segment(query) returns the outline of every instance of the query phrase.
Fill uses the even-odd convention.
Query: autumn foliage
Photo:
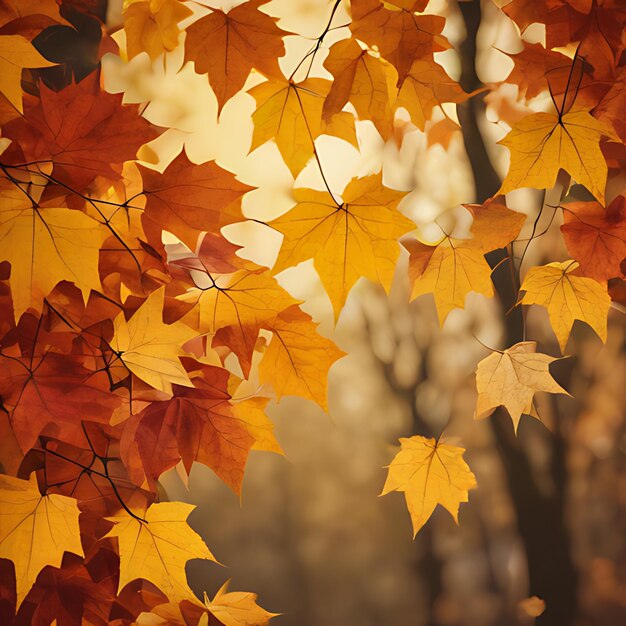
[[[609,307],[625,305],[626,203],[624,196],[624,5],[618,0],[513,0],[502,9],[522,32],[535,22],[545,25],[545,45],[528,43],[511,57],[515,66],[506,82],[517,87],[519,102],[549,93],[550,109],[517,115],[502,105],[497,113],[510,130],[500,143],[510,151],[510,167],[498,193],[480,204],[464,204],[471,228],[426,239],[402,208],[407,191],[388,187],[384,171],[353,178],[344,189],[331,188],[316,140],[326,134],[359,147],[355,123],[369,120],[384,141],[403,142],[397,112],[407,112],[412,124],[444,147],[461,132],[453,107],[498,90],[498,84],[467,93],[435,58],[452,45],[443,34],[446,17],[428,12],[427,0],[360,0],[328,2],[328,24],[305,56],[286,71],[284,38],[298,35],[282,29],[266,0],[248,0],[225,12],[175,0],[127,0],[124,5],[124,37],[112,38],[94,1],[0,1],[0,398],[0,623],[5,624],[164,624],[250,626],[267,624],[274,615],[257,606],[255,594],[221,589],[213,599],[198,600],[188,583],[184,567],[190,559],[217,559],[187,522],[193,506],[161,499],[159,476],[174,467],[187,474],[195,462],[208,466],[239,496],[250,450],[282,453],[264,408],[285,396],[301,396],[328,410],[328,369],[345,354],[317,330],[317,323],[275,277],[282,271],[311,259],[338,319],[354,285],[363,277],[390,291],[400,258],[407,257],[412,299],[431,293],[441,325],[471,292],[498,299],[492,253],[499,250],[517,295],[512,307],[544,306],[563,356],[575,321],[586,323],[605,342]],[[221,231],[224,226],[246,221],[241,200],[254,189],[215,162],[194,163],[184,151],[158,170],[146,145],[165,131],[142,118],[142,108],[104,90],[99,60],[107,52],[127,60],[146,53],[154,63],[179,46],[198,74],[206,74],[220,111],[254,76],[259,80],[246,91],[255,103],[250,151],[273,141],[294,179],[313,161],[324,184],[315,190],[294,184],[292,209],[262,226],[282,235],[282,245],[272,268],[249,261]],[[463,457],[464,448],[423,433],[409,433],[390,464],[383,492],[403,491],[416,534],[439,503],[458,521],[459,507],[479,485]],[[539,418],[533,399],[536,392],[567,394],[550,372],[551,357],[532,337],[523,337],[477,363],[475,418],[487,418],[498,406],[507,409],[516,430],[524,415]],[[526,186],[547,191],[542,211],[563,215],[562,234],[571,258],[522,268],[528,242],[541,233],[519,234],[536,217],[507,206],[506,194]],[[262,385],[255,396],[240,390],[253,371]],[[346,35],[327,48],[324,37],[341,25]],[[325,78],[311,72],[316,55],[324,55]],[[68,42],[78,42],[93,56],[82,58]],[[339,9],[351,15],[349,25],[338,22]],[[431,121],[436,109],[448,112],[438,122]]]

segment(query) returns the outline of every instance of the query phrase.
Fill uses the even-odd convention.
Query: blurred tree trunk
[[[576,612],[577,578],[570,552],[569,538],[564,516],[564,496],[566,488],[565,443],[558,429],[554,434],[544,428],[542,433],[551,456],[550,472],[553,489],[539,489],[521,438],[516,438],[508,414],[501,408],[490,417],[501,460],[506,474],[517,519],[519,532],[526,552],[529,581],[529,595],[536,595],[546,601],[546,612],[536,620],[537,626],[568,626],[573,623]],[[457,107],[465,145],[474,176],[477,200],[481,202],[497,193],[500,181],[489,159],[478,123],[485,111],[482,97],[477,95]],[[465,22],[467,37],[461,45],[462,73],[460,83],[467,92],[481,87],[475,66],[477,33],[481,22],[480,0],[458,3]],[[504,263],[493,275],[494,285],[504,311],[510,311],[505,321],[507,347],[523,339],[523,321],[521,307],[515,307],[517,290]],[[487,256],[492,268],[507,257],[508,252],[503,249]],[[557,424],[562,416],[556,415]]]

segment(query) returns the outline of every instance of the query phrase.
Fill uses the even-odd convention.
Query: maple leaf
[[[293,33],[283,30],[276,25],[277,19],[259,11],[260,7],[267,4],[269,0],[250,0],[233,8],[227,12],[214,8],[211,13],[201,18],[188,27],[185,43],[185,62],[194,61],[197,73],[208,73],[209,82],[218,100],[218,116],[227,101],[236,93],[242,89],[251,70],[255,68],[267,77],[281,78],[282,74],[277,59],[286,53],[282,37]]]
[[[191,163],[184,150],[171,162],[163,173],[143,166],[139,165],[144,185],[144,192],[147,198],[143,221],[146,229],[157,229],[159,243],[161,230],[167,230],[175,235],[191,249],[195,249],[199,234],[204,231],[217,231],[223,226],[246,219],[241,212],[241,197],[253,188],[238,181],[233,174],[223,169],[213,162],[198,164]]]
[[[531,99],[548,90],[561,111],[568,111],[575,100],[578,105],[594,107],[600,95],[606,91],[606,86],[591,77],[589,64],[579,54],[572,59],[558,51],[545,48],[540,44],[523,42],[524,49],[514,54],[506,53],[515,64],[505,82],[516,84],[519,89],[519,98]],[[576,90],[571,89],[571,85],[576,85]]]
[[[404,107],[409,113],[412,121],[420,130],[424,130],[426,121],[430,120],[434,108],[447,102],[458,103],[462,102],[468,98],[470,94],[465,93],[458,83],[450,78],[444,69],[438,64],[432,61],[415,60],[412,64],[400,89],[396,103],[396,106]]]
[[[265,328],[272,331],[273,337],[259,364],[259,376],[262,384],[270,383],[276,391],[277,401],[284,395],[296,395],[313,400],[324,410],[328,411],[327,394],[327,381],[328,371],[332,364],[346,354],[335,346],[333,342],[319,335],[316,331],[316,326],[311,317],[295,306],[281,313],[271,324],[266,324]]]
[[[0,35],[0,91],[19,112],[23,113],[21,82],[22,68],[36,68],[49,67],[56,64],[45,59],[26,38],[20,35]]]
[[[626,143],[626,120],[623,115],[626,105],[626,67],[622,67],[616,73],[615,80],[594,110],[594,116],[614,128],[622,143]]]
[[[204,602],[209,611],[225,626],[267,626],[271,618],[278,616],[279,614],[266,611],[256,603],[257,594],[248,592],[229,592],[228,587],[231,580],[227,580],[211,600],[204,593]]]
[[[598,202],[575,202],[562,205],[564,222],[561,228],[566,245],[571,255],[578,261],[581,271],[587,276],[601,282],[622,275],[621,264],[626,257],[626,199],[622,196],[617,196],[605,210]]]
[[[245,427],[254,439],[252,449],[272,452],[283,455],[284,453],[274,434],[274,425],[266,415],[265,410],[270,398],[264,397],[254,396],[233,403],[232,408],[235,416]]]
[[[247,424],[239,418],[245,416],[245,410],[237,414],[230,402],[231,397],[227,390],[230,374],[221,368],[202,366],[202,376],[193,376],[194,388],[174,386],[174,396],[171,400],[152,403],[136,416],[126,428],[122,442],[122,453],[130,461],[136,449],[147,475],[154,479],[173,466],[181,459],[188,474],[194,461],[200,462],[211,468],[235,493],[240,494],[246,460],[255,440]]]
[[[110,343],[111,347],[129,370],[139,378],[154,388],[172,394],[172,383],[192,387],[193,385],[178,357],[186,354],[181,345],[199,333],[181,322],[164,324],[162,320],[164,299],[164,288],[160,288],[150,295],[127,322],[123,311],[114,319],[114,335]]]
[[[190,528],[186,520],[195,506],[179,502],[152,503],[140,520],[123,511],[116,516],[105,518],[115,524],[105,537],[118,537],[120,564],[119,592],[134,579],[143,579],[153,583],[173,602],[193,598],[193,593],[188,585],[185,570],[186,562],[191,559],[204,559],[216,561],[214,557],[200,536]]]
[[[29,306],[40,311],[43,300],[58,283],[65,280],[75,283],[86,299],[91,289],[100,289],[100,278],[98,272],[98,261],[99,249],[108,233],[102,225],[82,212],[65,208],[50,208],[33,205],[19,187],[3,179],[0,183],[0,190],[4,199],[0,207],[0,259],[11,262],[10,282],[16,321]]]
[[[276,273],[311,258],[332,303],[336,320],[351,288],[361,276],[383,285],[386,290],[390,287],[400,249],[396,241],[400,236],[415,228],[414,224],[396,209],[405,194],[382,186],[382,173],[361,178],[353,178],[342,193],[342,201],[339,205],[329,193],[308,189],[294,189],[296,206],[284,215],[270,222],[269,226],[282,233],[284,237],[279,254],[273,269]]]
[[[199,287],[190,288],[186,293],[177,296],[179,300],[196,304],[184,319],[204,333],[217,336],[222,343],[229,346],[238,356],[245,375],[249,372],[252,354],[259,330],[265,322],[273,319],[282,311],[299,302],[288,293],[265,268],[250,264],[250,268],[224,275],[206,273],[201,277],[207,280]]]
[[[397,92],[395,85],[397,81],[397,73],[392,66],[364,49],[352,38],[333,43],[323,66],[335,77],[331,88],[326,97],[323,108],[324,119],[328,121],[349,102],[353,105],[360,119],[371,120],[382,137],[387,140],[393,131],[393,118],[394,114],[391,104],[395,99]]]
[[[42,569],[47,565],[60,567],[64,552],[68,551],[83,556],[78,519],[80,513],[75,499],[55,494],[41,496],[34,473],[28,481],[0,474],[0,508],[3,512],[0,516],[0,558],[10,559],[14,564],[16,580],[17,607],[19,607]]]
[[[399,10],[387,8],[378,0],[351,0],[353,20],[350,27],[354,36],[371,47],[376,46],[383,57],[394,65],[398,73],[398,87],[401,87],[415,59],[433,60],[433,53],[448,49],[451,45],[441,33],[446,19],[436,15],[417,15],[413,12],[424,6],[424,2],[395,2]]]
[[[451,311],[456,308],[464,308],[466,295],[472,291],[488,297],[493,297],[493,288],[491,280],[491,269],[484,257],[485,252],[482,247],[471,240],[456,240],[446,236],[434,245],[427,244],[415,239],[404,239],[401,244],[409,251],[409,280],[413,284],[411,300],[428,293],[434,295],[440,325],[442,325]]]
[[[468,491],[477,486],[475,477],[463,459],[464,448],[441,443],[435,440],[416,435],[410,438],[399,438],[401,448],[388,467],[388,475],[381,496],[394,491],[404,492],[413,527],[414,537],[431,515],[438,503],[447,509],[457,523],[460,503],[468,501]]]
[[[127,52],[130,59],[145,51],[153,60],[166,51],[172,51],[177,47],[180,30],[177,24],[193,14],[193,12],[179,0],[140,0],[128,5],[124,11]]]
[[[155,138],[156,134],[147,121],[140,117],[136,106],[122,105],[122,95],[109,94],[100,88],[98,74],[94,72],[79,83],[70,85],[57,93],[41,84],[39,101],[26,107],[24,117],[13,121],[3,127],[3,135],[17,141],[28,163],[52,160],[54,166],[53,173],[55,180],[77,191],[82,191],[99,175],[114,180],[120,176],[111,166],[135,158],[140,147],[145,143]]]
[[[505,406],[512,420],[515,432],[517,431],[521,415],[525,414],[540,419],[535,409],[533,401],[534,393],[538,391],[568,394],[553,378],[549,371],[549,364],[558,359],[536,352],[536,342],[527,341],[518,343],[502,352],[496,351],[478,363],[476,375],[476,383],[478,392],[475,419],[487,418],[498,406]]]
[[[112,414],[121,403],[121,398],[110,392],[107,378],[103,372],[96,373],[86,368],[75,355],[65,355],[46,352],[42,357],[35,356],[0,358],[0,394],[4,408],[10,415],[12,429],[23,451],[32,448],[44,428],[49,436],[56,435],[69,442],[84,441],[83,433],[79,426],[83,419],[108,423]]]
[[[253,115],[254,130],[250,152],[274,138],[281,154],[292,175],[296,177],[314,154],[315,149],[314,142],[317,137],[323,134],[333,135],[349,142],[358,147],[355,132],[353,114],[341,112],[334,115],[329,122],[324,121],[322,114],[324,103],[332,82],[319,78],[310,78],[298,83],[285,78],[281,80],[273,79],[257,85],[248,91],[256,100],[257,107]]]
[[[553,188],[560,169],[564,169],[579,183],[583,185],[603,204],[607,175],[607,165],[599,145],[603,138],[620,141],[612,129],[604,123],[594,118],[586,110],[573,110],[565,114],[537,113],[523,117],[499,143],[509,148],[511,155],[510,169],[498,193],[503,194],[522,187]]]
[[[505,246],[517,236],[525,220],[525,216],[493,202],[486,205],[464,205],[475,216],[471,229],[473,239],[458,239],[445,235],[438,243],[431,245],[412,238],[403,240],[402,245],[410,252],[409,265],[409,278],[413,285],[411,299],[429,293],[434,295],[439,321],[442,326],[450,311],[456,308],[464,308],[466,296],[471,290],[489,297],[493,296],[493,287],[491,279],[491,269],[484,256],[487,252]]]
[[[591,278],[580,276],[574,273],[579,264],[571,260],[530,268],[521,286],[521,290],[526,292],[519,302],[523,304],[538,304],[547,308],[551,325],[556,335],[562,352],[564,351],[574,321],[578,319],[591,326],[604,343],[607,335],[607,315],[611,300],[604,286]]]
[[[86,624],[93,626],[106,626],[110,623],[108,618],[115,597],[108,585],[97,584],[92,579],[88,571],[79,558],[68,551],[64,556],[60,569],[49,567],[44,568],[21,608],[26,610],[24,614],[28,615],[28,605],[35,605],[31,620],[31,624],[54,624],[55,618],[58,624],[66,624],[70,626],[82,626]],[[16,620],[21,621],[19,613]]]
[[[518,25],[522,33],[533,23],[540,23],[546,25],[546,44],[548,48],[563,46],[574,40],[573,34],[588,18],[586,14],[588,11],[587,7],[578,5],[588,5],[592,4],[586,0],[579,2],[564,0],[553,2],[549,0],[513,0],[501,9]],[[583,11],[577,10],[580,7]]]

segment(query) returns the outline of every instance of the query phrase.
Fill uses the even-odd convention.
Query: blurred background
[[[508,417],[499,412],[487,420],[473,421],[476,363],[489,353],[483,346],[509,347],[501,302],[470,294],[466,309],[454,311],[440,330],[431,295],[408,304],[407,259],[402,255],[391,295],[364,281],[357,283],[335,328],[329,303],[310,262],[282,273],[279,280],[320,324],[320,330],[349,354],[330,371],[330,411],[327,415],[311,402],[288,397],[268,408],[286,457],[253,451],[247,466],[242,502],[204,466],[195,465],[187,485],[174,470],[161,480],[169,497],[197,505],[190,521],[225,567],[197,561],[187,568],[195,591],[213,594],[227,577],[232,577],[231,589],[255,591],[263,608],[285,614],[275,622],[284,626],[506,626],[535,623],[536,603],[528,600],[531,588],[550,603],[552,618],[539,618],[536,624],[619,626],[626,624],[626,532],[625,327],[623,315],[611,309],[606,346],[587,327],[575,325],[568,348],[569,358],[554,363],[553,375],[574,397],[538,395],[538,409],[544,423],[523,416],[516,439]],[[339,193],[350,179],[383,169],[384,185],[409,192],[400,209],[415,221],[424,237],[437,237],[436,221],[447,229],[467,229],[469,217],[459,203],[479,201],[494,193],[494,177],[505,175],[509,152],[495,143],[510,129],[502,120],[548,107],[548,94],[520,103],[514,86],[503,86],[465,108],[446,107],[447,116],[470,115],[480,132],[454,134],[447,149],[429,144],[428,129],[445,116],[439,111],[422,134],[400,112],[396,120],[396,141],[383,142],[370,122],[357,122],[360,151],[337,139],[322,136],[316,143],[331,187]],[[144,116],[156,125],[170,128],[140,156],[162,168],[184,147],[192,161],[214,160],[257,189],[245,197],[244,214],[260,220],[272,219],[290,209],[293,186],[324,187],[313,160],[294,183],[274,144],[268,143],[249,155],[254,99],[242,92],[226,104],[218,124],[216,102],[205,76],[196,75],[180,49],[151,63],[145,53],[126,63],[109,54],[103,61],[105,87],[111,92],[124,92],[125,101],[145,103]],[[445,426],[445,442],[463,445],[479,486],[461,508],[458,528],[446,512],[439,509],[414,541],[403,495],[378,497],[400,436],[439,434]],[[455,47],[435,57],[468,90],[505,79],[513,65],[504,53],[521,50],[520,33],[492,1],[461,3],[432,0],[427,11],[447,16],[446,34]],[[287,53],[280,63],[288,75],[325,27],[333,3],[328,0],[271,0],[262,10],[280,18],[279,26],[302,35],[286,37]],[[224,233],[255,261],[271,266],[280,245],[280,234],[253,222],[224,228]],[[529,248],[524,267],[568,258],[556,216]],[[544,310],[532,306],[527,315],[528,339],[538,340],[541,352],[561,356]],[[541,192],[522,190],[508,195],[509,206],[534,218],[543,201]],[[312,75],[329,77],[322,64],[330,44],[349,35],[347,27],[330,31],[314,63]],[[113,31],[121,26],[121,0],[109,1],[107,21]],[[533,26],[523,35],[526,41],[542,42],[542,28]],[[343,2],[333,23],[338,26],[350,22]],[[226,10],[240,2],[205,2]],[[205,11],[199,3],[190,3],[197,17]],[[259,391],[258,381],[250,380],[250,393]],[[263,80],[253,73],[246,87]],[[123,46],[123,30],[113,36]],[[529,223],[520,237],[529,237]]]

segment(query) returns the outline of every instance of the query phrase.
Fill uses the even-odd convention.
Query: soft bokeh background
[[[562,507],[561,525],[556,531],[566,544],[572,563],[563,563],[564,582],[579,604],[573,620],[578,625],[626,625],[626,468],[624,323],[621,314],[611,310],[607,345],[582,326],[575,328],[569,349],[575,356],[556,365],[555,376],[574,395],[538,399],[545,424],[523,417],[517,441],[504,441],[489,421],[473,421],[475,364],[489,353],[479,342],[498,348],[505,340],[499,304],[471,293],[464,311],[454,311],[440,331],[430,295],[408,304],[406,258],[402,255],[391,297],[362,280],[353,290],[335,329],[330,305],[310,262],[284,272],[278,279],[321,324],[320,329],[348,353],[330,372],[330,415],[305,400],[289,398],[268,408],[286,457],[253,452],[247,466],[242,502],[204,466],[195,465],[187,485],[174,470],[162,478],[168,496],[198,505],[190,520],[225,567],[194,561],[188,569],[195,591],[212,593],[230,576],[233,589],[256,591],[264,608],[285,614],[275,622],[288,626],[420,626],[430,624],[484,626],[534,623],[520,603],[529,595],[526,555],[536,538],[518,532],[518,509],[525,488],[511,489],[504,466],[506,449],[525,459],[533,492]],[[249,154],[254,99],[242,92],[226,104],[218,124],[216,102],[205,76],[197,76],[179,49],[152,64],[146,54],[125,63],[109,55],[103,60],[106,89],[124,93],[125,101],[145,103],[144,117],[169,129],[141,156],[163,168],[183,147],[196,163],[212,159],[258,189],[245,196],[245,215],[266,221],[290,209],[293,186],[324,187],[314,160],[294,182],[272,142]],[[384,145],[370,122],[357,122],[360,152],[338,139],[323,137],[316,142],[331,188],[340,191],[350,179],[383,169],[385,185],[410,192],[400,208],[416,222],[424,236],[438,237],[439,227],[467,229],[469,217],[458,204],[473,201],[475,182],[459,132],[446,150],[437,145],[428,148],[426,137],[399,114],[396,130],[403,139],[400,150],[393,140]],[[420,433],[419,425],[428,424],[436,433],[446,426],[446,442],[462,444],[480,486],[461,509],[459,527],[440,509],[413,542],[408,513],[400,493],[378,498],[398,437]],[[288,52],[280,65],[289,74],[325,26],[332,4],[329,0],[273,0],[262,9],[281,18],[280,27],[303,35],[285,38]],[[506,79],[513,63],[495,47],[515,53],[521,47],[519,33],[491,2],[484,2],[476,67],[483,82]],[[223,232],[257,262],[272,265],[280,244],[280,235],[256,222],[226,227]],[[567,258],[556,217],[548,232],[531,245],[525,266]],[[489,108],[480,128],[498,174],[506,173],[509,153],[495,143],[509,130]],[[558,349],[543,309],[528,312],[528,336],[541,342],[542,351],[558,356]],[[433,0],[427,10],[448,16],[446,34],[457,47],[466,34],[457,3]],[[510,207],[533,216],[542,203],[539,192],[519,191],[509,195]],[[348,35],[348,28],[331,30],[314,62],[313,75],[330,77],[321,66],[330,44]],[[460,63],[456,50],[436,54],[452,76],[459,77]],[[121,25],[121,2],[109,2],[110,27]],[[503,88],[490,101],[492,107],[515,96],[515,88]],[[545,109],[548,98],[539,98],[517,108]],[[533,27],[524,36],[529,41],[542,41],[542,29]],[[346,24],[349,20],[342,5],[333,24]],[[541,522],[547,507],[526,512]],[[239,2],[210,3],[226,10]],[[247,87],[263,80],[253,73]],[[204,12],[199,3],[192,4],[197,16]],[[445,112],[455,119],[454,105]],[[123,31],[115,36],[123,45]],[[566,579],[575,570],[578,579]]]

